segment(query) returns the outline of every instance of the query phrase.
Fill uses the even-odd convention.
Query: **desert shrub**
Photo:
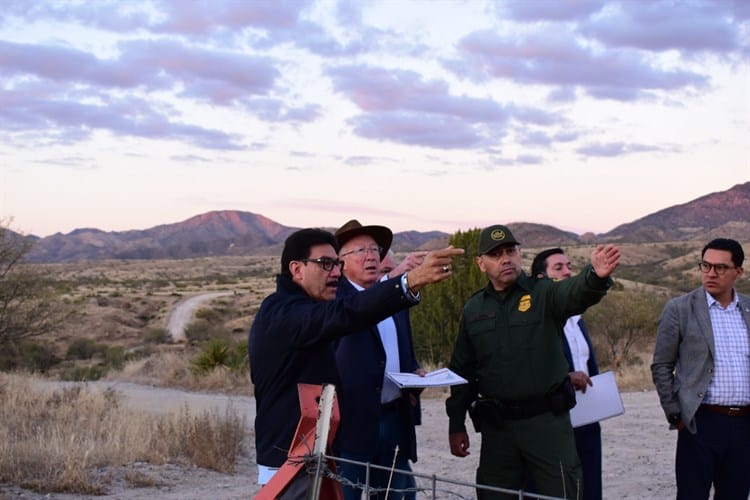
[[[214,322],[210,322],[204,319],[196,319],[189,324],[185,329],[185,335],[189,342],[202,342],[216,338],[228,338],[229,335],[225,328],[220,324]]]
[[[240,372],[246,369],[247,365],[247,342],[242,342],[235,344],[223,339],[214,339],[205,344],[199,354],[193,361],[193,368],[195,372],[203,374],[208,373],[219,367],[225,367],[233,371]]]
[[[155,306],[146,305],[136,314],[136,318],[141,321],[145,324],[152,320],[156,315],[159,309]]]
[[[252,385],[248,379],[248,373],[246,357],[247,351],[241,354],[242,348],[238,345],[234,347],[240,352],[238,357],[245,356],[244,364],[236,370],[230,368],[223,365],[216,366],[212,371],[205,373],[196,371],[194,362],[196,355],[186,352],[158,351],[147,357],[126,362],[125,366],[119,371],[111,371],[105,376],[109,380],[128,381],[136,383],[167,387],[180,387],[188,390],[226,392],[252,395]]]
[[[668,297],[664,295],[639,290],[620,292],[609,292],[600,303],[588,309],[584,316],[585,321],[597,353],[599,363],[602,368],[609,368],[619,371],[625,366],[642,364],[646,362],[636,353],[648,351],[654,341],[659,315]]]
[[[242,450],[245,436],[246,421],[230,405],[222,417],[217,411],[192,415],[187,407],[183,406],[181,412],[174,419],[161,421],[157,427],[156,439],[153,445],[156,450],[163,448],[162,452],[166,454],[186,457],[197,466],[214,470],[225,473],[231,473],[235,471],[236,459]]]
[[[221,316],[220,311],[214,308],[203,308],[196,311],[195,316],[196,318],[204,320],[208,322],[217,322],[221,321]]]
[[[171,335],[167,329],[163,328],[150,328],[146,330],[144,337],[144,342],[150,344],[159,344],[170,343],[172,339]]]
[[[34,242],[30,237],[22,236],[8,229],[6,220],[0,218],[0,350],[6,350],[20,340],[52,332],[69,317],[70,311],[64,302],[59,300],[60,296],[57,285],[52,276],[39,270],[33,266],[25,265],[24,261]]]
[[[234,276],[216,275],[215,280],[216,284],[221,285],[232,285],[238,283],[238,279]]]
[[[61,362],[60,358],[55,355],[48,347],[32,341],[26,340],[22,340],[9,345],[4,349],[0,350],[0,371],[4,371],[19,370],[33,372],[45,372]]]
[[[99,380],[107,371],[105,367],[101,365],[93,365],[89,366],[73,366],[61,372],[60,377],[61,380],[72,381],[78,381],[82,382]]]
[[[66,356],[67,359],[75,359],[84,360],[91,359],[96,354],[102,351],[101,347],[94,340],[86,338],[80,338],[73,341],[68,348]]]
[[[122,368],[126,359],[126,355],[125,350],[122,346],[110,346],[103,350],[104,359],[103,364],[108,368],[113,368],[118,369]]]

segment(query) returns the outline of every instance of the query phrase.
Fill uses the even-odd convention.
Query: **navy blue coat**
[[[288,277],[278,274],[276,291],[264,299],[250,329],[248,345],[250,369],[256,403],[255,436],[257,463],[268,467],[280,467],[286,461],[288,451],[300,418],[300,407],[297,383],[317,384],[338,383],[339,379],[335,363],[332,341],[372,325],[416,303],[404,295],[398,277],[376,285],[366,291],[343,300],[315,301]]]
[[[374,455],[378,439],[381,398],[381,392],[386,364],[386,356],[376,324],[359,330],[356,334],[341,338],[335,342],[335,350],[336,362],[341,379],[338,393],[341,421],[337,436],[336,450],[341,452]],[[415,425],[420,423],[419,390],[403,390],[399,408],[400,414],[402,441],[399,446],[412,461],[417,461]],[[397,335],[401,372],[413,372],[419,367],[415,358],[408,310],[403,310],[393,315]],[[338,299],[359,295],[368,291],[359,292],[347,279],[342,279],[337,292]],[[410,405],[410,393],[416,396],[417,406]]]
[[[601,428],[599,422],[594,422],[574,429],[574,433],[577,452],[583,468],[583,495],[582,500],[601,500],[602,496],[601,461]],[[588,332],[581,318],[578,323],[589,349],[589,358],[587,362],[587,368],[590,376],[598,375],[599,371],[593,346]],[[570,348],[566,337],[563,335],[563,350],[569,365],[569,371],[574,371],[574,367]]]

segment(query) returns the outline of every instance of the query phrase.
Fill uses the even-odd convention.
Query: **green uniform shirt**
[[[478,395],[505,400],[519,400],[541,398],[557,389],[568,373],[568,365],[562,350],[563,326],[569,316],[583,313],[588,307],[600,301],[611,284],[611,279],[600,279],[589,264],[579,275],[560,281],[532,278],[522,273],[514,286],[504,293],[496,292],[491,283],[470,298],[464,306],[455,347],[449,365],[450,369],[467,379],[470,383],[451,386],[451,395],[446,402],[446,410],[449,417],[449,432],[464,432],[466,411]]]

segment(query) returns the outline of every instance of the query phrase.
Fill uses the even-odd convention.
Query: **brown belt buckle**
[[[736,416],[741,415],[742,411],[742,409],[738,407],[728,407],[728,415],[731,416]]]

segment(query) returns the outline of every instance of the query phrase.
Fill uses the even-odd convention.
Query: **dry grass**
[[[192,415],[186,407],[177,414],[155,415],[131,410],[121,405],[115,391],[96,392],[79,385],[55,389],[45,389],[41,381],[27,375],[15,374],[0,374],[0,481],[42,492],[67,492],[81,494],[102,494],[106,488],[106,477],[96,473],[95,468],[107,465],[124,465],[138,461],[158,464],[171,463],[190,464],[223,472],[232,472],[245,438],[246,422],[231,407],[223,416],[215,412]],[[142,484],[150,482],[146,477],[133,477],[132,482]]]
[[[194,354],[184,351],[174,351],[165,350],[156,353],[148,357],[127,363],[120,371],[114,371],[107,374],[105,380],[115,380],[162,387],[175,387],[192,391],[217,392],[253,396],[252,386],[247,372],[238,373],[223,367],[219,367],[207,374],[196,374],[191,368]]]

